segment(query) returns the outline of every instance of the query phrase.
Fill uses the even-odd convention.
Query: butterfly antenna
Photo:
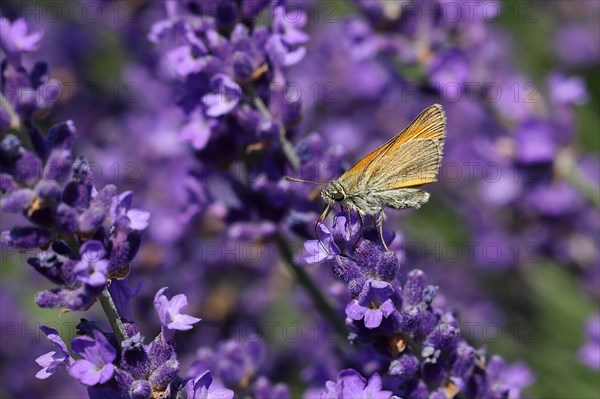
[[[317,185],[322,185],[322,183],[312,181],[308,180],[301,179],[285,176],[284,179],[288,181],[294,182],[307,183]]]

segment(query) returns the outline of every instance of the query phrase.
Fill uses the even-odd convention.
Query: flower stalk
[[[99,296],[99,300],[102,307],[105,313],[113,331],[119,343],[122,342],[128,338],[125,329],[124,325],[121,320],[113,300],[108,290],[108,287],[106,287]]]

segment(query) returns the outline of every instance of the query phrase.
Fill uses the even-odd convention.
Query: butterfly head
[[[338,181],[334,181],[327,184],[321,191],[321,195],[325,202],[332,204],[343,201],[347,196],[345,191],[342,185]]]

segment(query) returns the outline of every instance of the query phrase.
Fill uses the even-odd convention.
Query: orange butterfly
[[[364,215],[378,215],[376,222],[384,248],[389,251],[383,238],[382,223],[385,217],[383,208],[388,207],[396,209],[418,208],[429,200],[429,193],[419,190],[421,185],[437,181],[437,176],[441,163],[446,131],[446,118],[441,105],[434,104],[421,112],[406,128],[384,144],[360,160],[340,177],[324,186],[320,192],[326,206],[315,224],[315,235],[319,223],[323,221],[333,206],[339,203],[347,212],[354,211],[359,215],[362,227]],[[319,184],[311,181],[286,177],[286,180]]]

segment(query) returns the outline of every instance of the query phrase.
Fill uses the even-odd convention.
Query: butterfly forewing
[[[364,189],[371,191],[380,191],[420,185],[436,181],[437,173],[441,160],[445,136],[445,117],[441,105],[435,104],[422,111],[409,126],[386,143],[363,158],[345,173],[338,180],[346,189],[350,193],[357,190]]]
[[[381,171],[374,171],[369,180],[368,184],[370,191],[381,191],[416,186],[429,183],[436,181],[441,159],[441,147],[440,142],[429,139],[416,139],[392,149],[381,159],[380,163],[385,165]],[[385,159],[389,158],[389,162]]]

